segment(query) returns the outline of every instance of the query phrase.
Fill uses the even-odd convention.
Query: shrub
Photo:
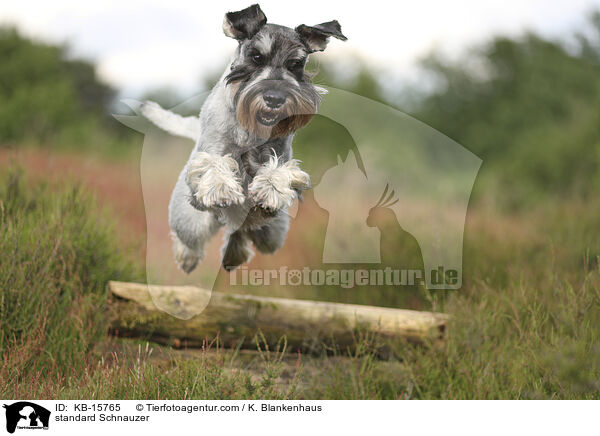
[[[0,390],[0,396],[5,396],[15,385],[67,377],[77,373],[83,366],[93,343],[106,333],[107,321],[103,315],[106,298],[106,284],[109,279],[126,280],[134,278],[136,270],[111,230],[111,226],[96,206],[92,197],[77,186],[65,185],[55,189],[47,185],[26,186],[22,172],[11,170],[0,183],[0,244],[2,251],[0,259],[0,377],[4,382]]]

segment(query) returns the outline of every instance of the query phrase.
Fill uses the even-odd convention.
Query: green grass
[[[107,280],[117,277],[131,279],[139,276],[114,236],[105,216],[96,208],[92,199],[77,186],[65,186],[57,191],[46,185],[27,186],[21,172],[10,170],[0,184],[0,244],[2,251],[0,258],[0,365],[0,396],[6,397],[17,396],[25,385],[47,379],[61,380],[77,375],[85,364],[94,343],[105,336],[108,322],[103,315],[106,297],[105,288]]]
[[[0,184],[1,241],[0,272],[0,380],[0,397],[10,398],[183,399],[304,398],[327,399],[425,399],[600,398],[600,274],[598,267],[600,244],[597,222],[600,205],[574,199],[561,203],[545,203],[525,212],[502,214],[492,207],[479,205],[470,213],[466,228],[464,287],[444,298],[430,296],[431,305],[452,315],[447,341],[441,345],[419,346],[400,344],[385,358],[373,352],[372,338],[361,338],[353,351],[335,350],[324,356],[303,356],[285,350],[269,351],[259,342],[258,351],[223,350],[215,343],[202,350],[176,350],[138,341],[106,338],[105,285],[109,279],[130,280],[139,279],[138,267],[133,266],[90,196],[76,187],[26,186],[22,176],[12,171]]]

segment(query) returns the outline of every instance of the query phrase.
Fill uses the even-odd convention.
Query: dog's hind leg
[[[241,230],[238,230],[228,235],[226,245],[224,245],[223,254],[222,265],[225,270],[229,271],[233,270],[242,264],[249,261],[254,254],[250,246],[250,242],[245,232]]]
[[[249,237],[254,244],[258,251],[264,254],[269,254],[274,252],[283,246],[289,229],[289,216],[286,209],[284,209],[279,211],[275,217],[266,224],[260,228],[247,231]]]
[[[175,232],[171,232],[171,236],[173,241],[173,252],[175,261],[178,267],[184,272],[188,274],[192,272],[203,258],[204,254],[202,249],[191,249],[181,241]]]
[[[183,176],[180,176],[172,195],[169,207],[169,223],[173,240],[173,248],[175,260],[179,268],[185,272],[190,273],[204,257],[204,249],[205,245],[218,230],[221,226],[214,214],[208,211],[199,211],[190,204],[189,200],[190,192]]]

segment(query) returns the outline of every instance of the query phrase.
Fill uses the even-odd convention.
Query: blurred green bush
[[[96,75],[94,63],[84,60],[70,58],[67,47],[48,44],[26,38],[13,27],[0,27],[0,112],[0,144],[33,143],[49,147],[73,147],[86,150],[93,148],[118,148],[125,139],[132,137],[131,132],[119,125],[110,115],[110,108],[117,91],[100,81]]]
[[[458,62],[450,62],[434,54],[423,61],[424,68],[437,79],[438,89],[429,95],[423,96],[415,112],[416,116],[477,154],[484,161],[482,169],[483,182],[475,197],[481,197],[491,184],[496,187],[495,192],[510,206],[524,205],[541,197],[579,195],[588,196],[597,191],[600,184],[600,12],[590,15],[588,33],[578,33],[561,41],[551,41],[531,33],[516,39],[496,37]]]

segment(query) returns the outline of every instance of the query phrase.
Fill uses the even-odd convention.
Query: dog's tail
[[[159,104],[151,101],[147,101],[141,105],[141,113],[150,121],[160,128],[171,134],[191,139],[195,141],[200,137],[200,119],[196,116],[184,117],[162,108]]]

